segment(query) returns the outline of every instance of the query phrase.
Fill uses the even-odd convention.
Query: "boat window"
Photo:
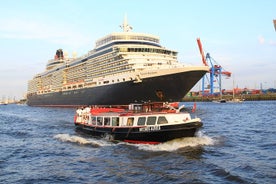
[[[119,117],[112,117],[112,126],[119,126]]]
[[[133,124],[134,118],[132,117],[130,118],[128,118],[127,121],[127,126],[133,126]]]
[[[159,116],[158,119],[157,124],[167,124],[168,122],[165,116]]]
[[[104,117],[104,125],[105,125],[109,126],[110,124],[110,117]]]
[[[96,117],[92,117],[92,124],[95,125],[96,125]]]
[[[100,127],[103,123],[103,117],[97,117],[97,125],[100,125]]]
[[[156,117],[152,116],[153,117],[148,117],[147,120],[147,125],[155,125],[156,119]]]
[[[138,120],[137,125],[145,125],[146,118],[144,117],[139,117]]]

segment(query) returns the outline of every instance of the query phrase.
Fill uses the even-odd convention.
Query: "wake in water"
[[[216,141],[208,136],[204,136],[202,132],[198,132],[197,137],[192,137],[175,139],[164,143],[156,144],[158,145],[142,144],[134,144],[122,142],[118,143],[120,144],[118,145],[123,144],[134,146],[141,150],[150,151],[166,151],[170,152],[179,150],[183,148],[194,148],[200,146],[208,146],[215,145]],[[66,134],[58,134],[53,137],[63,142],[68,142],[75,143],[83,145],[89,145],[95,147],[114,146],[117,145],[107,139],[102,138],[102,139],[85,138],[78,136]]]
[[[138,149],[148,151],[167,151],[169,152],[176,151],[182,148],[192,147],[207,146],[215,145],[216,141],[210,137],[203,135],[203,133],[199,131],[197,137],[191,137],[175,139],[167,142],[155,145],[141,144],[134,145],[138,147]]]
[[[68,142],[75,143],[83,145],[89,145],[95,147],[111,146],[114,145],[112,142],[107,142],[107,141],[103,139],[99,139],[85,138],[78,136],[72,136],[68,134],[58,134],[54,136],[54,138],[59,140],[63,142]]]

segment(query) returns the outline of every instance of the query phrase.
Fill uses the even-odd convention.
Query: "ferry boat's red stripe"
[[[125,138],[124,142],[126,142],[134,144],[151,144],[155,145],[156,144],[160,144],[160,142],[150,141],[144,141],[130,140],[126,140]]]

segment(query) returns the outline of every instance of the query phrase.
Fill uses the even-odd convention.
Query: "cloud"
[[[264,45],[264,44],[267,45],[272,46],[276,46],[276,41],[274,40],[266,40],[261,34],[259,37],[258,35],[258,40],[259,44]]]
[[[90,42],[87,36],[82,33],[74,27],[70,25],[54,23],[45,22],[30,20],[26,20],[18,18],[19,19],[0,19],[0,39],[15,39],[36,40],[40,40],[57,44],[67,45],[76,47],[87,44]]]
[[[274,46],[276,46],[276,41],[270,40],[269,43],[269,45]]]
[[[261,34],[258,38],[258,42],[261,44],[264,44],[265,42],[265,40],[263,36]]]

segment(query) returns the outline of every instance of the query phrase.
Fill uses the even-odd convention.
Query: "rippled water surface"
[[[0,183],[93,183],[97,182],[104,183],[235,183],[276,183],[276,101],[259,101],[257,102],[246,102],[238,104],[197,103],[197,110],[193,115],[201,118],[204,126],[195,138],[187,138],[175,140],[157,145],[137,145],[122,143],[113,143],[106,140],[93,138],[75,131],[73,121],[74,109],[29,107],[20,105],[0,105]],[[191,107],[193,103],[184,103]]]

